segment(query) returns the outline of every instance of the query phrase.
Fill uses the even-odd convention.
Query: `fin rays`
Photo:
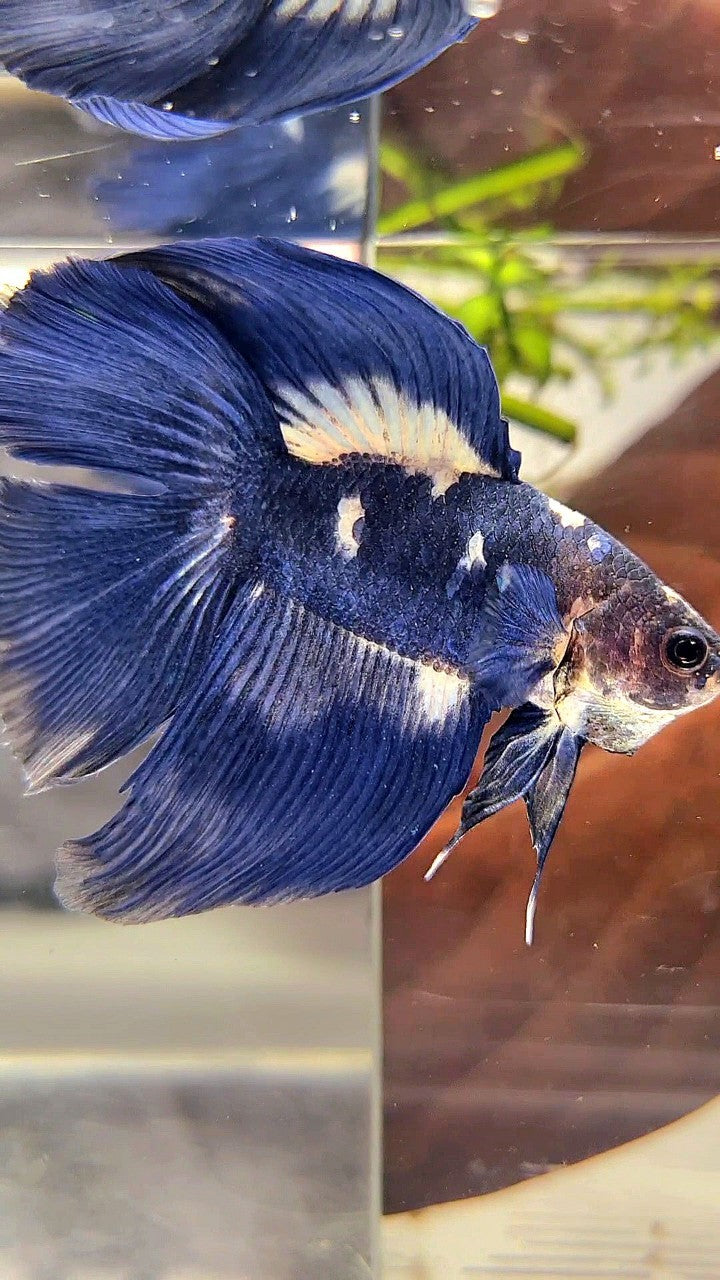
[[[443,722],[425,717],[426,693],[416,663],[328,623],[293,602],[282,602],[268,589],[256,589],[234,605],[223,627],[223,637],[200,683],[130,783],[126,807],[97,834],[68,846],[60,857],[59,893],[66,903],[120,920],[148,919],[203,910],[229,902],[265,902],[334,891],[372,881],[405,857],[462,785],[473,758],[486,712],[466,681],[458,675],[454,701],[448,702]]]
[[[99,769],[156,729],[169,713],[183,684],[202,657],[204,629],[212,631],[228,586],[226,532],[216,524],[182,531],[183,512],[165,520],[165,531],[144,543],[129,531],[149,504],[108,494],[71,494],[67,491],[5,481],[0,502],[0,640],[0,704],[12,746],[24,764],[29,788],[37,791],[54,779],[66,779]],[[93,564],[93,547],[88,545],[88,523],[97,523],[100,513],[125,548],[126,564],[115,564],[109,581],[106,567]],[[149,503],[162,530],[163,504]],[[66,550],[61,565],[53,567],[53,548]],[[137,546],[144,548],[140,565],[137,558]]]

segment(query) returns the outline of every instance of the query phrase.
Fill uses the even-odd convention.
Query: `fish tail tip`
[[[55,859],[56,876],[54,888],[55,895],[60,905],[68,911],[98,914],[98,905],[95,900],[95,896],[89,884],[89,880],[95,869],[93,859],[81,841],[68,841],[58,849]]]
[[[102,873],[104,868],[92,851],[91,838],[65,842],[58,850],[55,856],[56,874],[54,888],[55,897],[62,908],[71,912],[92,915],[109,923],[122,925],[145,924],[168,918],[172,912],[149,903],[137,903],[121,884],[108,882]]]

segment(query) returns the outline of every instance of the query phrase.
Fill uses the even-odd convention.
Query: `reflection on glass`
[[[364,893],[264,912],[233,910],[152,928],[125,930],[59,911],[53,895],[53,850],[68,836],[97,828],[119,807],[118,788],[143,754],[139,752],[85,784],[23,798],[20,770],[7,752],[0,762],[0,1122],[4,1171],[0,1183],[0,1274],[8,1280],[121,1280],[148,1275],[157,1280],[296,1280],[365,1280],[372,1272],[372,1173],[376,974],[369,897]],[[354,258],[361,256],[370,165],[367,104],[174,146],[131,139],[52,97],[0,76],[0,290],[17,288],[36,265],[45,267],[73,252],[105,257],[121,248],[181,235],[263,232],[319,241],[323,248]]]
[[[237,124],[254,124],[353,101],[399,80],[472,31],[483,12],[470,0],[335,0],[229,0],[225,3],[133,0],[119,7],[113,0],[37,0],[30,9],[24,0],[6,0],[0,11],[0,62],[33,87],[68,98],[99,119],[157,139],[211,136]]]
[[[136,244],[140,240],[188,235],[269,234],[336,245],[343,252],[355,257],[365,229],[368,185],[369,107],[364,103],[192,142],[163,143],[131,138],[85,117],[69,105],[27,90],[15,79],[0,76],[0,127],[8,141],[0,159],[4,198],[0,203],[0,238],[20,255],[28,241],[84,246]]]
[[[128,140],[92,178],[91,195],[113,233],[146,233],[163,237],[180,235],[275,234],[286,238],[323,239],[333,235],[357,240],[363,233],[368,177],[366,112],[360,105],[236,131],[206,142],[166,143]]]

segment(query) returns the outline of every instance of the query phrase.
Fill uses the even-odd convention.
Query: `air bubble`
[[[465,6],[469,16],[481,19],[487,19],[496,16],[500,9],[501,5],[501,0],[465,0]]]

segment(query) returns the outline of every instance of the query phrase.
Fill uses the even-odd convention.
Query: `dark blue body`
[[[533,566],[545,572],[553,582],[561,611],[567,612],[579,591],[592,589],[597,598],[603,597],[608,576],[586,545],[596,528],[589,520],[580,526],[563,526],[544,495],[526,484],[466,474],[443,494],[434,496],[431,477],[398,466],[358,457],[336,466],[317,467],[291,458],[269,476],[258,529],[258,571],[261,577],[335,622],[412,657],[431,658],[470,670],[470,655],[479,633],[486,589],[503,563]],[[346,556],[337,547],[338,503],[358,495],[364,514],[356,555]],[[480,531],[484,537],[483,560],[464,565],[469,542]],[[240,525],[243,501],[236,508]]]

